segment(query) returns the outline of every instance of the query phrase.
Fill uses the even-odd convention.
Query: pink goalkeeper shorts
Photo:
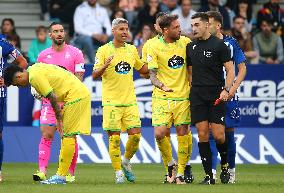
[[[42,104],[40,120],[40,125],[43,125],[56,126],[56,122],[57,124],[55,113],[48,99],[43,98],[42,100]],[[60,107],[64,106],[63,105],[63,103],[59,103]]]

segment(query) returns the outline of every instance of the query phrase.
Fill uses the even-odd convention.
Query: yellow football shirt
[[[90,95],[90,93],[88,89],[75,75],[64,69],[55,65],[51,65],[42,63],[36,63],[31,66],[27,70],[29,74],[29,80],[30,84],[34,87],[39,94],[45,97],[51,92],[53,91],[57,97],[59,102],[63,102],[66,104],[73,102],[86,97]]]
[[[159,37],[161,36],[158,35],[146,41],[142,48],[142,61],[145,63],[147,63],[147,54],[150,47],[154,44],[155,44],[155,42],[159,41]]]
[[[133,68],[139,70],[142,68],[143,64],[138,54],[138,52],[135,46],[125,43],[125,47],[115,48],[112,42],[109,43],[102,46],[98,49],[93,70],[100,68],[110,56],[114,56],[110,64],[102,76],[102,102],[103,106],[129,106],[137,104],[136,96],[134,87],[133,74]]]
[[[172,92],[165,92],[158,88],[154,87],[153,91],[152,96],[156,98],[174,100],[185,100],[189,98],[189,94],[190,90],[186,62],[186,45],[191,41],[188,37],[181,36],[180,39],[172,43],[166,43],[162,37],[159,38],[159,41],[156,41],[155,44],[151,44],[151,46],[148,50],[147,59],[149,69],[157,69],[157,78],[166,86],[174,90]]]

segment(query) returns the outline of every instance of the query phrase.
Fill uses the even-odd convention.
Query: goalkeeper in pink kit
[[[84,60],[83,56],[82,51],[72,46],[65,43],[65,34],[64,27],[59,23],[53,22],[49,28],[50,32],[49,34],[52,41],[52,47],[46,49],[41,52],[38,57],[38,62],[46,63],[48,65],[56,65],[61,67],[73,73],[78,78],[82,81],[85,70],[84,69]],[[46,179],[46,175],[48,164],[50,158],[51,146],[56,129],[56,117],[50,102],[47,98],[42,98],[42,106],[40,120],[40,126],[42,134],[42,137],[39,144],[39,156],[38,154],[39,162],[39,169],[33,176],[34,181],[42,181]],[[78,154],[78,145],[76,140],[75,151],[73,157],[69,170],[69,174],[65,177],[67,182],[71,182],[75,181],[75,176],[74,174],[76,166]]]

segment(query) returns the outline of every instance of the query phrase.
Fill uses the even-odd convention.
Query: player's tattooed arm
[[[62,116],[60,105],[59,107],[58,102],[56,95],[52,92],[46,97],[49,99],[53,109],[54,110],[57,121],[57,129],[61,137],[63,137],[63,131],[64,133],[63,129]]]
[[[62,115],[60,107],[58,104],[57,96],[53,93],[55,92],[51,92],[47,97],[50,101],[52,107],[55,113],[57,121],[62,121]]]
[[[104,64],[103,63],[102,67],[99,68],[94,70],[92,74],[93,78],[95,79],[101,77],[107,68],[111,63],[112,60],[114,56],[113,55],[109,57],[108,57]]]
[[[149,73],[151,82],[154,86],[166,92],[173,92],[173,90],[165,86],[157,77],[157,69],[149,69]]]

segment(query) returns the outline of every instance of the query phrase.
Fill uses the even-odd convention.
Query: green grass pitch
[[[42,185],[32,181],[32,174],[37,168],[36,164],[14,164],[6,163],[3,167],[3,173],[5,178],[4,182],[0,184],[0,193],[58,193],[79,193],[83,192],[106,193],[168,193],[172,192],[177,193],[209,193],[280,193],[284,193],[284,165],[237,165],[237,184],[221,184],[219,179],[216,185],[208,186],[198,184],[202,179],[204,174],[200,164],[193,164],[193,169],[195,180],[193,184],[184,185],[166,184],[162,184],[164,171],[162,165],[158,164],[139,164],[133,165],[133,169],[136,175],[136,183],[114,184],[114,174],[110,164],[79,164],[77,168],[76,182],[72,184],[62,185]],[[51,164],[49,168],[48,175],[49,176],[55,173],[57,164]]]

